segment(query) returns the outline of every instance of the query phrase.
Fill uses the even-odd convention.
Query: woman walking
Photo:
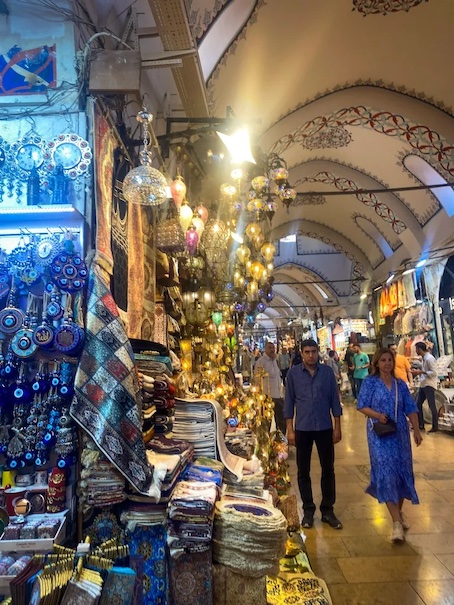
[[[365,491],[377,499],[380,503],[385,503],[392,518],[393,526],[391,537],[392,542],[400,542],[405,540],[403,531],[410,528],[402,509],[404,498],[415,504],[420,503],[415,489],[411,445],[407,416],[413,428],[413,437],[417,447],[423,440],[419,428],[417,408],[406,384],[394,376],[395,358],[389,350],[382,348],[375,353],[372,363],[372,374],[364,380],[358,399],[357,409],[367,416],[367,434],[371,466],[370,484]],[[390,434],[380,436],[373,427],[375,423],[387,424],[388,420],[396,422],[396,430]]]

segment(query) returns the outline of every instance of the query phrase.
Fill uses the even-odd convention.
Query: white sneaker
[[[410,529],[410,524],[407,518],[403,512],[401,512],[401,524],[404,530],[406,530]]]
[[[405,541],[402,524],[399,522],[393,522],[393,527],[391,537],[391,541],[394,542],[401,542]]]

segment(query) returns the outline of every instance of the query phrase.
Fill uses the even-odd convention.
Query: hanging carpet
[[[98,447],[105,455],[140,493],[148,495],[152,489],[153,467],[147,464],[145,449],[141,428],[141,420],[136,398],[139,390],[134,364],[134,355],[119,315],[118,309],[108,288],[101,268],[94,263],[90,270],[88,289],[88,301],[85,342],[75,379],[75,393],[70,412],[75,421],[92,437]]]

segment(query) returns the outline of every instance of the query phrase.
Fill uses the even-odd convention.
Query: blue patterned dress
[[[419,500],[415,488],[410,437],[408,424],[406,416],[417,411],[416,403],[412,397],[406,384],[401,380],[397,378],[398,395],[397,432],[385,437],[380,437],[372,430],[371,419],[367,418],[367,434],[371,466],[370,484],[365,491],[377,499],[380,503],[389,502],[398,503],[400,499],[408,499],[414,504],[418,504]],[[357,410],[368,407],[395,420],[395,378],[390,391],[378,376],[369,376],[363,382],[358,401]]]

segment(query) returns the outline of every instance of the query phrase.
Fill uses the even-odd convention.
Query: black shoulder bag
[[[383,423],[379,421],[374,423],[371,418],[372,429],[379,437],[383,437],[391,435],[395,433],[397,429],[397,423],[396,425],[397,417],[398,395],[397,379],[395,382],[395,420],[388,418],[387,422]]]

